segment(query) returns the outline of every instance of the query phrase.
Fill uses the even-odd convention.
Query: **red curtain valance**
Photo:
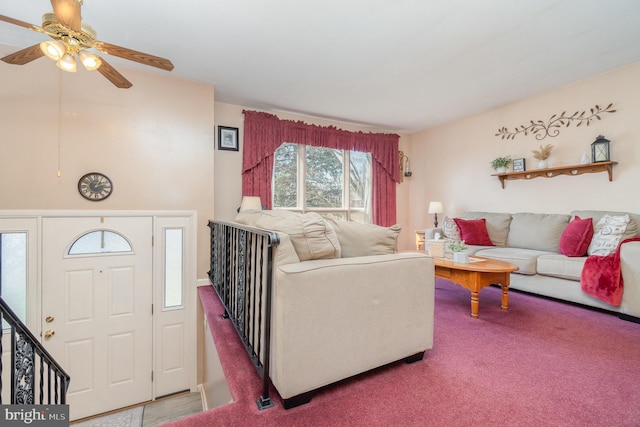
[[[271,209],[272,192],[271,185],[274,153],[281,144],[287,142],[335,149],[350,150],[371,153],[373,162],[373,219],[375,223],[387,226],[395,224],[395,183],[400,182],[398,148],[399,136],[394,134],[379,134],[349,131],[338,129],[332,126],[326,127],[288,120],[282,120],[273,114],[244,110],[243,184],[243,195],[259,195],[267,208]]]

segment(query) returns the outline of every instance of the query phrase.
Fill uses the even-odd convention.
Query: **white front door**
[[[72,218],[43,218],[42,322],[43,342],[46,348],[71,376],[68,398],[72,420],[112,410],[152,399],[152,362],[153,358],[152,321],[152,217],[76,217]]]

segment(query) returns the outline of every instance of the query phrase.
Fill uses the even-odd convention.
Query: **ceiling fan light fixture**
[[[76,72],[77,68],[76,62],[73,56],[67,53],[66,52],[56,63],[56,65],[61,69],[68,72]]]
[[[102,62],[98,56],[88,52],[82,50],[77,53],[83,65],[88,71],[92,71],[97,69],[101,66]]]
[[[98,70],[100,74],[116,87],[124,89],[129,88],[133,85],[112,66],[99,53],[116,56],[128,60],[167,71],[173,70],[174,66],[170,60],[161,57],[100,41],[96,39],[96,31],[82,19],[81,7],[84,0],[50,0],[53,12],[43,14],[41,27],[19,20],[0,15],[0,21],[19,26],[49,36],[51,40],[28,47],[1,58],[4,62],[15,65],[25,65],[45,55],[54,61],[57,67],[68,72],[76,72],[78,59],[87,70]],[[91,54],[94,48],[98,54]]]
[[[66,47],[61,41],[57,40],[50,40],[52,41],[47,41],[40,43],[40,48],[45,55],[51,59],[58,61],[66,52]]]

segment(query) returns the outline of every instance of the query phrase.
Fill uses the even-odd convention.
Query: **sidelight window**
[[[164,230],[164,262],[165,266],[164,273],[164,307],[167,308],[183,306],[183,228],[169,228]]]
[[[27,232],[7,232],[5,233],[0,233],[0,295],[3,299],[22,321],[26,323],[27,283]],[[3,323],[2,328],[8,327],[7,323]]]

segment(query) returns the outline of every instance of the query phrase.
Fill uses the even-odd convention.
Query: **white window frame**
[[[297,207],[279,207],[276,209],[288,210],[301,213],[316,212],[321,215],[338,214],[344,215],[345,220],[351,220],[353,212],[362,213],[365,217],[366,208],[352,208],[350,201],[350,193],[351,189],[350,182],[350,150],[342,149],[336,149],[342,151],[343,157],[343,165],[347,166],[342,168],[343,177],[342,208],[319,208],[315,207],[311,208],[306,206],[306,193],[305,189],[306,177],[306,155],[307,145],[295,143],[290,143],[297,145],[298,149],[297,156]],[[275,192],[275,185],[274,176],[272,176],[272,205]],[[372,167],[370,171],[369,180],[373,179]],[[367,217],[371,218],[371,211]],[[372,192],[372,182],[370,186]],[[320,148],[329,148],[327,147],[317,147]]]
[[[27,234],[26,251],[27,251],[26,291],[26,317],[24,320],[28,328],[32,330],[39,330],[40,320],[40,299],[38,293],[38,277],[39,271],[38,267],[39,259],[38,241],[39,231],[39,222],[37,218],[30,217],[18,218],[12,218],[0,217],[0,233],[18,233],[23,232]]]

